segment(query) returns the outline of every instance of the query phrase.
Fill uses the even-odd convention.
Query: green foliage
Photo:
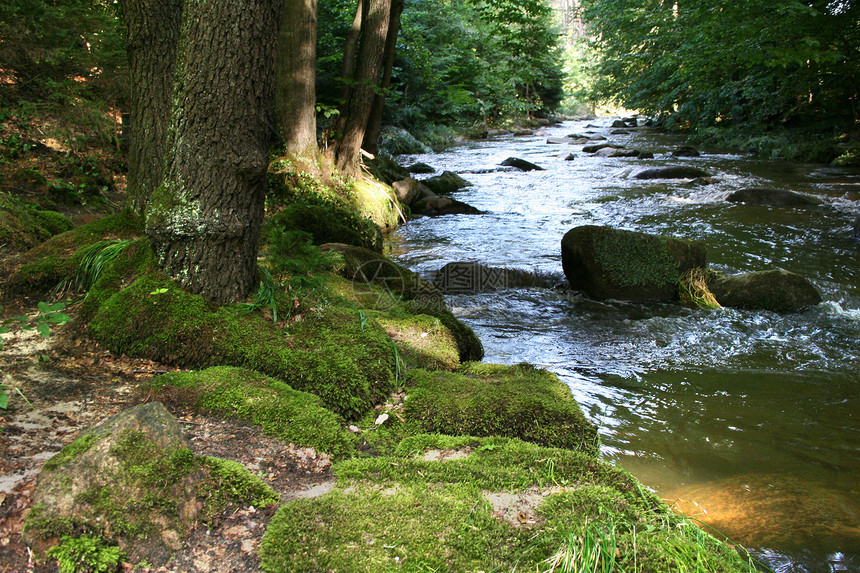
[[[749,129],[767,129],[826,118],[833,123],[847,123],[860,117],[856,103],[860,76],[860,54],[855,47],[860,41],[860,29],[856,24],[860,7],[853,3],[802,2],[798,0],[780,0],[771,4],[748,0],[727,3],[714,0],[675,4],[658,0],[583,0],[583,15],[602,55],[592,96],[613,99],[648,114],[663,114],[670,125],[700,127],[716,125],[743,125]]]
[[[102,271],[115,260],[132,241],[119,239],[100,241],[88,246],[76,253],[81,259],[75,272],[64,279],[55,287],[55,292],[62,293],[69,291],[76,292],[88,292],[102,275]]]
[[[60,543],[48,550],[47,557],[57,559],[60,573],[111,573],[117,571],[125,555],[118,546],[107,544],[103,538],[86,535],[77,537],[63,536]]]
[[[44,466],[44,471],[53,471],[65,464],[81,455],[90,449],[95,443],[99,441],[100,436],[93,434],[85,434],[70,444],[64,446],[60,453],[56,455],[47,461]]]

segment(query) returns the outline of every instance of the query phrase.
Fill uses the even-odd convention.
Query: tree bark
[[[146,230],[161,269],[189,290],[221,304],[244,300],[257,284],[256,258],[263,215],[268,152],[274,131],[273,103],[276,50],[283,0],[186,0],[177,56],[167,159],[162,183],[152,195],[146,209]]]
[[[360,148],[363,140],[374,98],[378,89],[384,58],[384,51],[391,14],[391,0],[365,0],[368,4],[366,14],[362,21],[360,42],[358,50],[355,73],[351,81],[352,87],[342,112],[344,119],[343,132],[335,150],[335,161],[338,168],[346,174],[355,174],[358,170]]]
[[[121,7],[126,30],[131,86],[131,99],[128,185],[127,198],[128,206],[138,213],[142,212],[152,193],[161,182],[170,113],[170,103],[173,85],[176,51],[179,38],[183,0],[121,0]]]
[[[317,151],[316,126],[316,94],[315,90],[317,23],[317,0],[286,0],[284,6],[278,52],[276,98],[276,110],[286,149],[291,154],[304,157],[314,157]]]
[[[397,39],[400,29],[400,19],[404,6],[404,0],[392,0],[389,26],[386,40],[383,76],[380,85],[380,92],[375,95],[368,121],[367,131],[364,136],[362,147],[368,152],[374,155],[378,153],[378,144],[381,133],[383,112],[385,100],[385,91],[390,87],[396,50]]]

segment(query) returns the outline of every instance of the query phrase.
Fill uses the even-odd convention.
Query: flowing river
[[[482,338],[488,363],[531,362],[554,371],[567,383],[586,414],[600,426],[604,457],[623,467],[682,511],[752,550],[759,559],[778,572],[860,571],[860,241],[850,237],[860,198],[860,170],[759,160],[739,155],[706,153],[696,158],[673,158],[668,153],[683,141],[674,136],[633,129],[629,135],[612,135],[607,118],[589,122],[568,122],[531,137],[507,137],[459,146],[443,153],[400,157],[402,164],[423,160],[437,169],[455,171],[474,184],[455,196],[488,214],[424,217],[408,222],[389,237],[388,248],[394,259],[425,275],[455,260],[550,273],[563,282],[559,244],[564,233],[575,226],[591,224],[701,240],[707,244],[709,265],[726,274],[780,268],[808,277],[820,291],[825,302],[802,313],[783,315],[762,311],[689,309],[679,304],[637,304],[595,301],[565,289],[529,288],[450,296],[447,303]],[[804,209],[758,207],[725,202],[728,193],[746,187],[772,187],[803,192],[823,199],[823,205]],[[656,153],[652,160],[602,158],[580,152],[583,146],[547,144],[547,138],[589,131],[604,135],[613,142]],[[700,187],[684,180],[639,181],[629,176],[646,167],[681,164],[701,167],[719,180]],[[512,155],[545,167],[545,171],[519,172],[498,165]]]

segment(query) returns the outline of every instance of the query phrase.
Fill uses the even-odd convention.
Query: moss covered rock
[[[563,269],[572,289],[583,291],[592,298],[637,301],[649,301],[672,300],[678,298],[678,278],[691,269],[706,266],[705,246],[702,242],[595,226],[581,226],[568,231],[562,239],[561,248]]]
[[[16,251],[27,250],[40,244],[52,236],[72,229],[72,222],[62,214],[52,211],[41,210],[4,192],[0,192],[0,248]]]
[[[354,212],[329,206],[300,203],[286,205],[282,210],[267,221],[266,227],[280,227],[286,230],[299,230],[309,233],[313,238],[314,244],[320,245],[333,242],[359,246],[376,251],[381,251],[383,238],[379,226],[368,219],[360,216]]]
[[[17,260],[18,266],[11,273],[4,285],[3,294],[24,297],[40,297],[54,288],[65,278],[74,274],[85,254],[85,247],[106,240],[123,240],[140,238],[142,234],[142,223],[136,215],[128,210],[117,214],[105,217],[94,222],[54,236],[38,246],[20,255]]]
[[[334,307],[319,310],[308,316],[281,326],[239,305],[219,306],[184,291],[173,281],[155,272],[140,277],[117,293],[98,293],[103,301],[89,323],[89,334],[114,352],[153,359],[166,363],[195,368],[223,365],[250,368],[288,383],[294,388],[312,393],[320,397],[324,406],[347,418],[355,418],[386,397],[395,385],[396,364],[393,343],[385,331],[373,319],[362,323],[358,312]]]
[[[565,560],[573,571],[599,570],[673,572],[682,570],[748,572],[750,567],[736,552],[678,516],[623,471],[584,453],[543,447],[512,439],[419,435],[404,440],[394,455],[343,462],[334,466],[339,482],[333,491],[317,499],[292,501],[280,509],[268,528],[261,546],[262,568],[270,572],[315,571],[549,571]]]
[[[352,434],[345,430],[343,422],[337,415],[321,406],[318,396],[292,389],[289,385],[251,370],[231,367],[213,367],[202,371],[169,373],[156,378],[147,385],[156,399],[190,406],[196,410],[253,423],[260,426],[265,433],[301,447],[308,447],[337,456],[346,456],[355,452]]]
[[[455,372],[438,372],[414,371],[409,373],[409,390],[404,406],[404,414],[407,420],[415,421],[425,431],[453,435],[500,436],[513,437],[547,446],[555,446],[596,455],[599,449],[597,427],[587,420],[572,396],[569,388],[553,374],[526,364],[508,366],[493,364],[467,363]]]
[[[411,315],[424,314],[434,316],[453,334],[462,362],[480,360],[484,353],[482,344],[471,328],[460,321],[449,311],[439,290],[429,282],[407,268],[394,262],[387,258],[369,250],[338,244],[323,245],[323,250],[338,252],[343,256],[345,263],[339,272],[345,278],[351,282],[355,291],[365,300],[365,304],[379,310],[389,310],[396,306],[398,298],[408,303],[404,311]]]
[[[434,193],[438,195],[443,195],[453,193],[467,187],[471,186],[472,184],[455,173],[448,171],[444,171],[441,175],[428,178],[420,181]]]
[[[820,293],[808,279],[794,273],[778,269],[717,278],[708,283],[708,287],[722,306],[758,310],[768,310],[776,312],[796,312],[818,304],[822,301]]]
[[[436,317],[424,314],[401,316],[380,314],[376,319],[400,349],[399,357],[407,368],[419,368],[429,370],[453,370],[460,365],[460,354],[455,335]]]
[[[80,437],[47,463],[38,480],[34,496],[34,507],[28,515],[25,527],[26,541],[41,553],[58,542],[59,536],[95,535],[117,541],[133,563],[144,561],[154,564],[164,563],[181,542],[181,538],[199,523],[216,523],[227,507],[249,505],[261,507],[275,504],[279,498],[273,490],[237,463],[193,454],[182,439],[178,423],[158,401],[131,409],[109,418],[82,433]]]

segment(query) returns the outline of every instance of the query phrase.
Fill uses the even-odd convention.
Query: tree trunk
[[[178,51],[166,165],[162,183],[153,194],[146,209],[146,229],[160,268],[189,290],[220,303],[243,301],[257,284],[256,258],[263,214],[268,151],[274,130],[273,104],[276,50],[283,0],[186,0]]]
[[[121,0],[121,7],[126,31],[131,83],[131,100],[129,158],[127,197],[128,206],[138,213],[142,212],[152,193],[161,182],[170,113],[170,104],[173,85],[176,49],[179,39],[183,0],[148,0],[144,2],[131,0]]]
[[[380,85],[381,91],[375,95],[367,127],[362,146],[365,150],[374,155],[378,153],[378,144],[381,133],[383,112],[385,99],[385,92],[390,86],[396,50],[397,39],[400,29],[400,19],[404,6],[404,0],[392,0],[390,20],[385,47],[384,71]]]
[[[278,53],[276,99],[276,106],[279,126],[283,134],[286,150],[290,153],[298,156],[311,157],[315,156],[317,151],[316,128],[316,109],[315,77],[316,73],[317,0],[286,0],[284,5]]]
[[[377,91],[383,66],[385,46],[391,13],[391,0],[365,0],[369,6],[362,21],[360,42],[358,51],[355,74],[352,80],[352,87],[342,113],[345,121],[343,132],[335,150],[335,159],[337,167],[346,174],[355,174],[358,169],[360,147],[364,137],[374,97]]]

